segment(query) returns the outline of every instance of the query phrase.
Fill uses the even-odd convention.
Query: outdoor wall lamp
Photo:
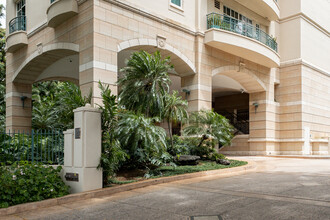
[[[185,96],[190,95],[190,90],[184,89],[181,91],[183,92],[187,95]]]
[[[27,96],[21,96],[20,98],[22,102],[23,109],[24,109],[24,105],[25,101],[27,98]]]
[[[255,102],[254,101],[253,105],[255,108],[255,115],[257,111],[258,106],[259,108],[259,103]]]

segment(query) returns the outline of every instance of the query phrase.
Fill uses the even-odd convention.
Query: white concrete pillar
[[[97,167],[99,165],[101,154],[101,134],[102,136],[101,127],[101,110],[94,108],[87,104],[86,106],[74,110],[74,129],[65,132],[64,167],[64,182],[71,187],[71,193],[75,193],[98,189],[102,188],[102,170],[98,170]]]

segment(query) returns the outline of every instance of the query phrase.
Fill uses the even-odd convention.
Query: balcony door
[[[16,5],[17,18],[18,17],[27,15],[26,14],[26,12],[25,8],[26,10],[25,4],[25,0],[20,0]]]

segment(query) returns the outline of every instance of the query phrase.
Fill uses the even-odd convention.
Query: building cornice
[[[307,15],[305,13],[301,12],[284,18],[281,18],[279,21],[280,24],[283,23],[299,18],[304,20],[316,28],[320,31],[322,32],[329,37],[330,37],[330,32],[320,25]]]
[[[297,59],[295,59],[287,61],[281,62],[280,67],[281,68],[283,68],[298,65],[303,65],[320,73],[321,73],[326,76],[330,77],[330,72],[323,69],[301,58]]]

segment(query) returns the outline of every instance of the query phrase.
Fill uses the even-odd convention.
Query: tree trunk
[[[171,124],[170,119],[167,120],[168,124],[168,127],[170,139],[172,148],[173,148],[174,143],[173,142],[172,128]]]
[[[205,135],[203,135],[200,142],[198,146],[198,148],[201,147],[202,143],[207,139],[207,136]]]

